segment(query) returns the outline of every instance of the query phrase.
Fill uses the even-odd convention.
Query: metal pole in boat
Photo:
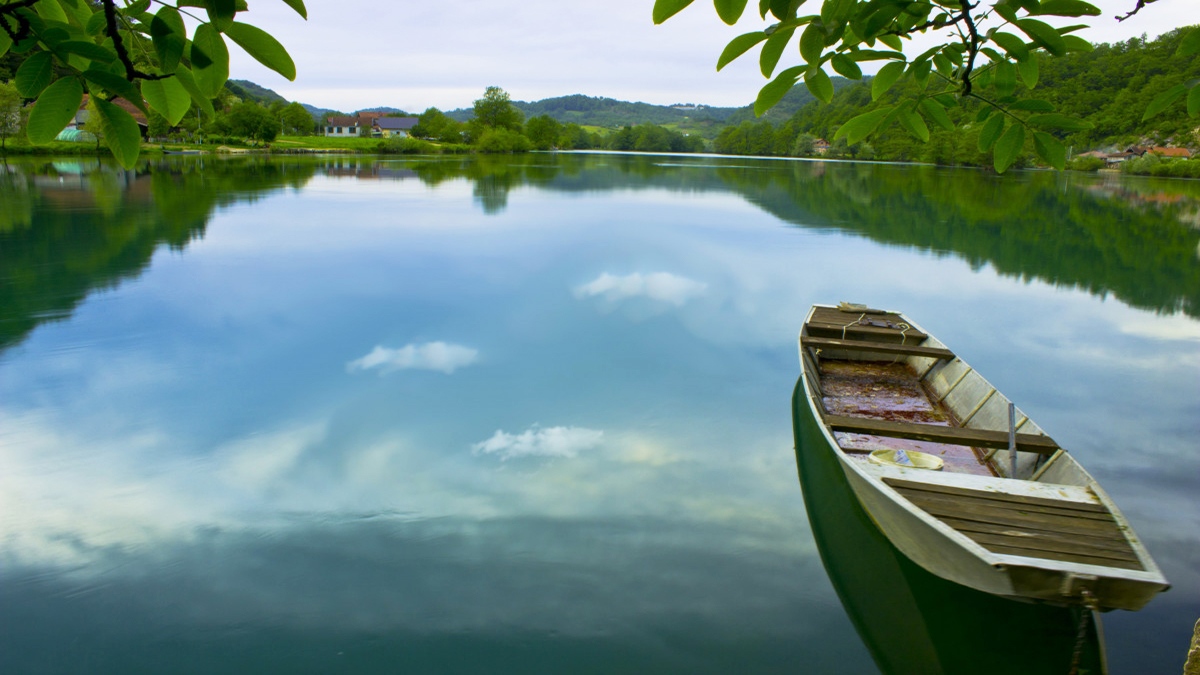
[[[1010,401],[1008,405],[1009,429],[1009,442],[1008,447],[1010,454],[1010,478],[1016,478],[1017,462],[1017,453],[1015,419],[1015,405]]]

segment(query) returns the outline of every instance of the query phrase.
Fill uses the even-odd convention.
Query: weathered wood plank
[[[830,430],[927,441],[975,447],[1008,448],[1008,432],[890,421],[848,416],[828,415],[823,419]],[[1018,451],[1050,454],[1060,448],[1049,436],[1024,434],[1016,434]]]
[[[961,519],[947,516],[938,519],[960,532],[979,532],[997,534],[1020,532],[1022,536],[1028,536],[1034,538],[1049,538],[1054,539],[1071,538],[1075,541],[1085,542],[1089,546],[1112,551],[1121,550],[1132,550],[1128,541],[1124,537],[1108,533],[1089,533],[1085,538],[1081,538],[1071,533],[1066,533],[1029,526],[1016,527],[1011,525],[1001,525]]]
[[[870,341],[848,340],[815,337],[806,335],[801,337],[801,345],[808,347],[827,349],[841,349],[873,353],[920,356],[943,359],[952,359],[956,356],[949,349],[922,346]]]
[[[1071,519],[1090,520],[1102,523],[1114,523],[1112,516],[1106,512],[1100,513],[1094,512],[1056,509],[1047,506],[999,500],[971,499],[942,493],[912,490],[897,488],[900,493],[914,503],[919,502],[937,503],[947,505],[959,504],[970,505],[983,509],[991,509],[1000,514],[1010,511],[1017,513],[1046,515]]]
[[[1095,536],[1107,535],[1110,539],[1115,534],[1119,535],[1120,531],[1115,523],[1073,518],[1037,513],[995,509],[972,504],[957,503],[949,501],[919,500],[909,500],[915,505],[937,518],[951,518],[1015,528],[1032,528],[1066,535]]]
[[[1125,561],[1117,561],[1065,553],[1042,551],[1033,551],[1021,548],[999,545],[985,547],[996,553],[1054,560],[1134,570],[1144,570],[1140,563],[1136,563]]]
[[[1039,497],[996,492],[953,486],[890,478],[883,478],[885,483],[897,489],[919,490],[969,498],[992,500],[1015,503],[1020,505],[1049,507],[1058,510],[1067,510],[1082,511],[1095,514],[1103,514],[1103,519],[1112,519],[1108,509],[1101,504],[1070,501]]]
[[[810,333],[816,336],[832,337],[842,335],[890,337],[902,338],[906,341],[919,342],[929,336],[925,333],[911,328],[907,330],[896,328],[868,325],[843,323],[810,321],[806,325]]]
[[[953,526],[959,531],[980,543],[993,543],[1039,550],[1054,551],[1137,562],[1137,555],[1130,546],[1114,542],[1097,542],[1090,538],[1049,535],[1039,532],[993,526],[979,526],[966,522],[963,527]]]

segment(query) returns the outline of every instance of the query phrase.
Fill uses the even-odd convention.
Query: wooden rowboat
[[[819,427],[825,447],[797,449],[806,452],[833,452],[862,507],[885,536],[909,559],[939,577],[1001,597],[1103,609],[1139,609],[1169,585],[1115,504],[1086,470],[1066,451],[965,362],[903,314],[844,304],[837,306],[813,306],[800,333],[801,385],[808,405],[795,405],[794,414]]]

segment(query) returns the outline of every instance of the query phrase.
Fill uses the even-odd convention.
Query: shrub
[[[1069,161],[1066,165],[1067,170],[1094,172],[1106,166],[1105,160],[1101,158],[1092,156],[1077,157]]]
[[[438,154],[438,147],[427,141],[409,137],[402,138],[389,138],[379,142],[378,147],[378,152],[386,154]]]
[[[501,154],[519,152],[527,152],[532,150],[532,143],[528,138],[518,132],[503,128],[490,128],[482,133],[475,145],[475,150],[480,153],[489,154]]]

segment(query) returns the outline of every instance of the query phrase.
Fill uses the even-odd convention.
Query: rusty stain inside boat
[[[824,407],[829,414],[947,426],[958,426],[950,411],[932,400],[912,367],[903,363],[825,360],[821,361],[820,368]],[[975,448],[924,441],[882,437],[868,434],[837,432],[834,436],[842,449],[857,459],[865,460],[867,452],[879,449],[903,449],[928,453],[943,459],[945,471],[990,476],[999,475],[990,462],[983,459],[985,451]]]

